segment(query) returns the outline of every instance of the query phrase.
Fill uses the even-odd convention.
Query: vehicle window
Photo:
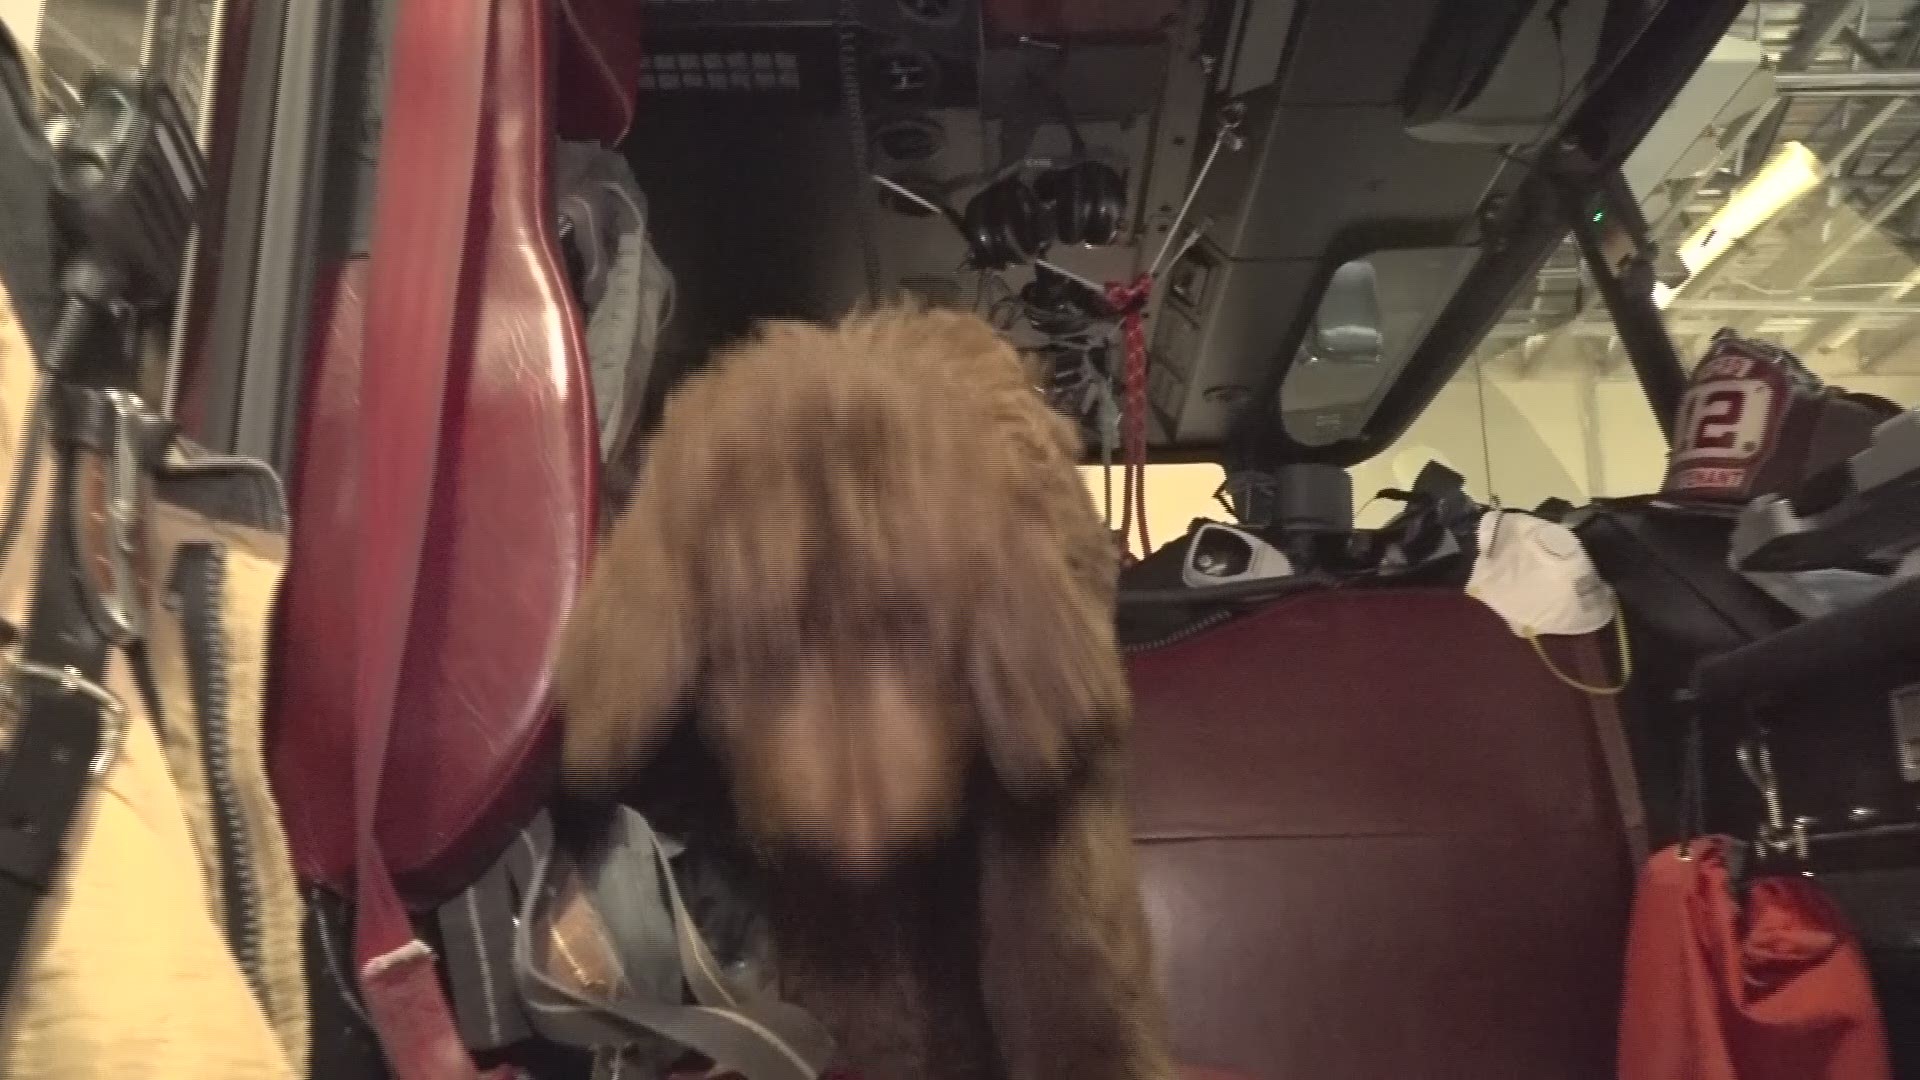
[[[1152,464],[1145,469],[1148,536],[1158,546],[1185,534],[1194,519],[1232,520],[1227,511],[1215,498],[1225,478],[1224,469],[1218,464],[1199,463],[1195,464]],[[1096,506],[1106,513],[1111,528],[1120,528],[1124,479],[1122,467],[1114,465],[1110,474],[1100,466],[1083,467],[1083,475]],[[1109,480],[1111,495],[1110,504],[1108,497]]]
[[[1801,19],[1820,5],[1753,4],[1623,167],[1663,255],[1657,296],[1684,364],[1693,365],[1722,326],[1784,345],[1829,383],[1920,408],[1920,10],[1899,13],[1910,5],[1855,5],[1847,20]],[[1478,497],[1522,508],[1555,496],[1575,501],[1651,491],[1661,483],[1665,452],[1659,430],[1570,240],[1547,263],[1429,410],[1392,449],[1355,470],[1358,501],[1382,487],[1402,485],[1431,457],[1462,473]],[[1393,509],[1376,505],[1362,521],[1369,525]]]
[[[1580,503],[1593,498],[1649,491],[1658,487],[1665,467],[1665,444],[1640,388],[1628,371],[1610,378],[1595,372],[1515,373],[1510,362],[1482,351],[1469,360],[1407,433],[1389,450],[1352,470],[1360,526],[1377,526],[1400,509],[1396,503],[1373,499],[1382,488],[1407,488],[1428,461],[1436,460],[1462,475],[1473,497],[1490,504],[1530,509],[1553,497]]]

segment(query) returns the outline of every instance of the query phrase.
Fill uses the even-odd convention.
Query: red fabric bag
[[[1682,858],[1676,846],[1656,854],[1642,871],[1629,933],[1618,1073],[1620,1080],[1892,1080],[1885,1033],[1860,949],[1837,909],[1812,878],[1800,876],[1760,876],[1737,894],[1723,840],[1701,837],[1690,844],[1690,858]]]

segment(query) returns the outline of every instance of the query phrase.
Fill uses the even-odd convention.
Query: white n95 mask
[[[1478,526],[1479,553],[1466,587],[1467,594],[1481,601],[1501,617],[1515,634],[1526,639],[1541,635],[1584,635],[1601,629],[1616,617],[1616,600],[1613,590],[1601,577],[1576,535],[1561,525],[1525,513],[1491,510],[1483,515]]]

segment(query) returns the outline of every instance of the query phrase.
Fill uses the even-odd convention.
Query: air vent
[[[944,131],[936,122],[922,118],[907,118],[883,122],[875,133],[874,144],[879,154],[901,164],[909,164],[925,161],[941,151],[945,145]]]
[[[723,24],[742,25],[759,23],[770,25],[803,20],[823,19],[830,20],[835,16],[835,0],[642,0],[651,17],[682,21],[687,24],[702,20],[710,26]]]
[[[692,52],[661,52],[642,57],[639,87],[642,91],[748,91],[797,90],[801,87],[799,58],[795,53],[783,51],[730,51]]]
[[[910,104],[926,100],[934,92],[939,76],[938,66],[931,56],[920,50],[907,47],[893,47],[876,54],[870,62],[870,76],[874,94],[883,100],[897,104]]]

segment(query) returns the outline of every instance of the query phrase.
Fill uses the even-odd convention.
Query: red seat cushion
[[[1248,1074],[1228,1069],[1206,1066],[1180,1065],[1178,1069],[1179,1080],[1253,1080]]]
[[[496,46],[488,76],[466,267],[441,420],[437,472],[399,685],[378,824],[383,851],[408,901],[426,907],[460,891],[495,857],[549,794],[555,778],[556,735],[548,704],[549,671],[591,547],[597,486],[593,405],[588,397],[584,338],[549,225],[548,137],[550,132],[544,28],[534,24],[519,40]],[[305,879],[344,890],[355,867],[352,769],[355,682],[351,567],[364,534],[399,545],[423,543],[377,518],[363,519],[352,488],[361,409],[361,355],[368,263],[353,260],[328,270],[318,288],[299,454],[293,470],[294,534],[275,657],[269,762],[297,866]]]
[[[1527,1077],[1610,1078],[1622,949],[1630,886],[1624,840],[1587,703],[1479,603],[1455,591],[1334,591],[1293,598],[1176,645],[1134,657],[1136,819],[1148,909],[1167,987],[1176,1055],[1238,1068],[1257,1080],[1312,1076],[1319,1080]]]

